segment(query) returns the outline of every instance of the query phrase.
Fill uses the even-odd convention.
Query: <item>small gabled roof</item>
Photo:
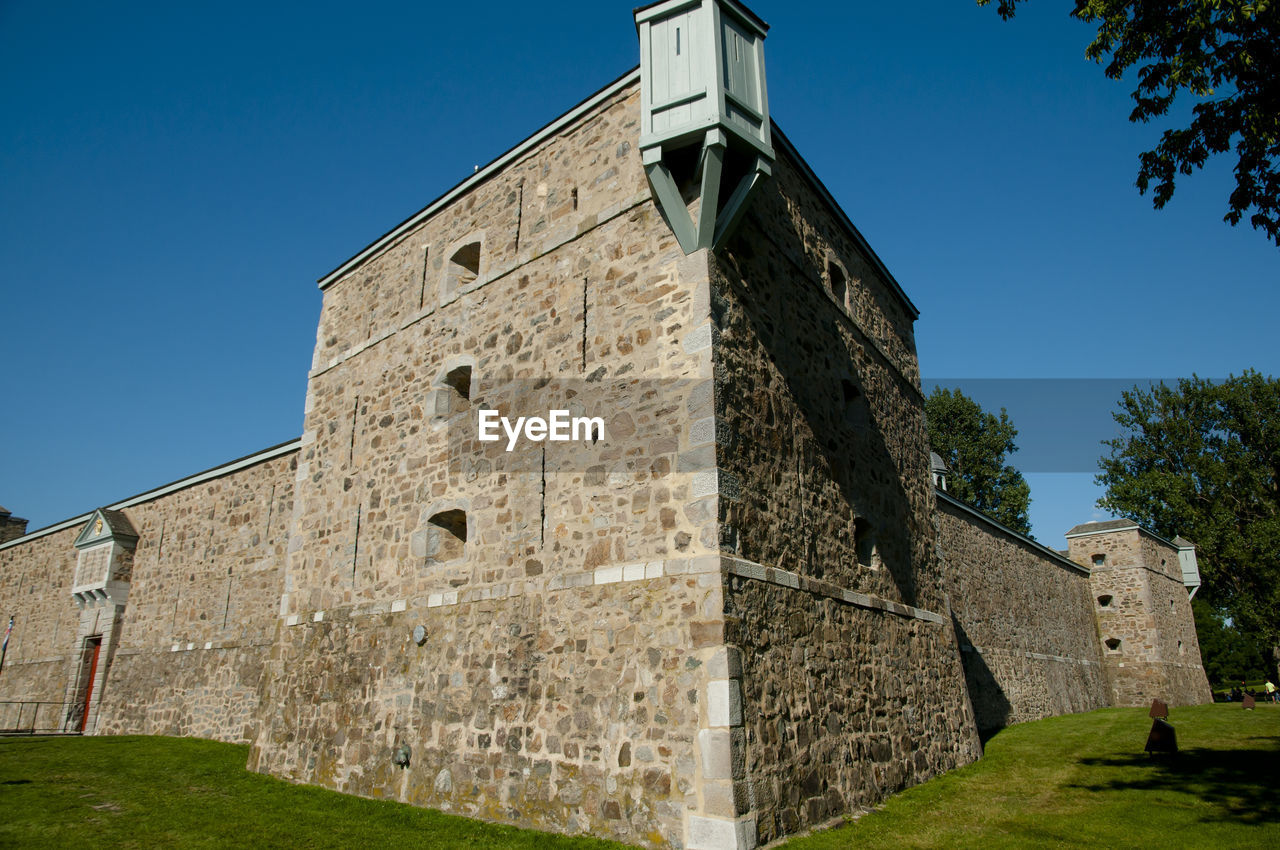
[[[1196,544],[1179,535],[1173,539],[1174,545],[1180,549],[1191,548],[1195,548]]]
[[[1074,526],[1066,533],[1065,537],[1071,537],[1075,535],[1084,535],[1140,527],[1131,520],[1125,519],[1111,520],[1085,523]]]
[[[74,546],[78,548],[108,540],[114,540],[120,542],[136,542],[138,535],[131,523],[123,512],[106,508],[99,508],[92,513],[84,528],[75,540]]]

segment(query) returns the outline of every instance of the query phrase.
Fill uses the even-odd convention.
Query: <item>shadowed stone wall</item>
[[[945,608],[932,533],[933,500],[910,313],[788,157],[781,157],[741,229],[713,263],[712,310],[716,323],[716,404],[722,550],[726,556],[725,642],[740,654],[741,716],[726,731],[733,750],[733,803],[738,815],[754,822],[760,843],[820,823],[976,758],[979,752],[960,662]],[[832,284],[832,265],[848,275],[843,286]]]
[[[1091,710],[1111,704],[1093,615],[1088,570],[1037,546],[945,496],[938,495],[938,537],[945,568],[951,613],[965,666],[966,679],[979,730],[986,733],[1011,724],[1059,714]]]

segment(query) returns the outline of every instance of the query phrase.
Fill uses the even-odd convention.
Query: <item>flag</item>
[[[10,616],[8,624],[5,633],[2,647],[0,647],[0,652],[7,651],[7,647],[14,623],[14,617]]]

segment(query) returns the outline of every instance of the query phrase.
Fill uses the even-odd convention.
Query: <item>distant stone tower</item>
[[[1172,704],[1197,704],[1212,700],[1201,658],[1190,601],[1200,583],[1193,545],[1181,538],[1170,542],[1125,519],[1077,525],[1066,534],[1071,559],[1091,568],[1091,585],[1102,648],[1102,656],[1115,705],[1143,705],[1158,697]]]
[[[0,544],[19,538],[25,534],[28,520],[12,516],[9,510],[0,505]]]

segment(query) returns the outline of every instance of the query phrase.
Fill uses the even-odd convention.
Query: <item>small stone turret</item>
[[[0,545],[25,535],[28,520],[12,516],[9,510],[0,505]]]
[[[1167,541],[1131,521],[1122,519],[1081,524],[1067,532],[1071,560],[1091,568],[1090,582],[1102,648],[1102,656],[1111,688],[1113,705],[1145,705],[1158,698],[1173,705],[1209,702],[1211,696],[1199,649],[1189,595],[1199,584],[1199,577],[1184,552],[1195,555],[1190,543]]]

